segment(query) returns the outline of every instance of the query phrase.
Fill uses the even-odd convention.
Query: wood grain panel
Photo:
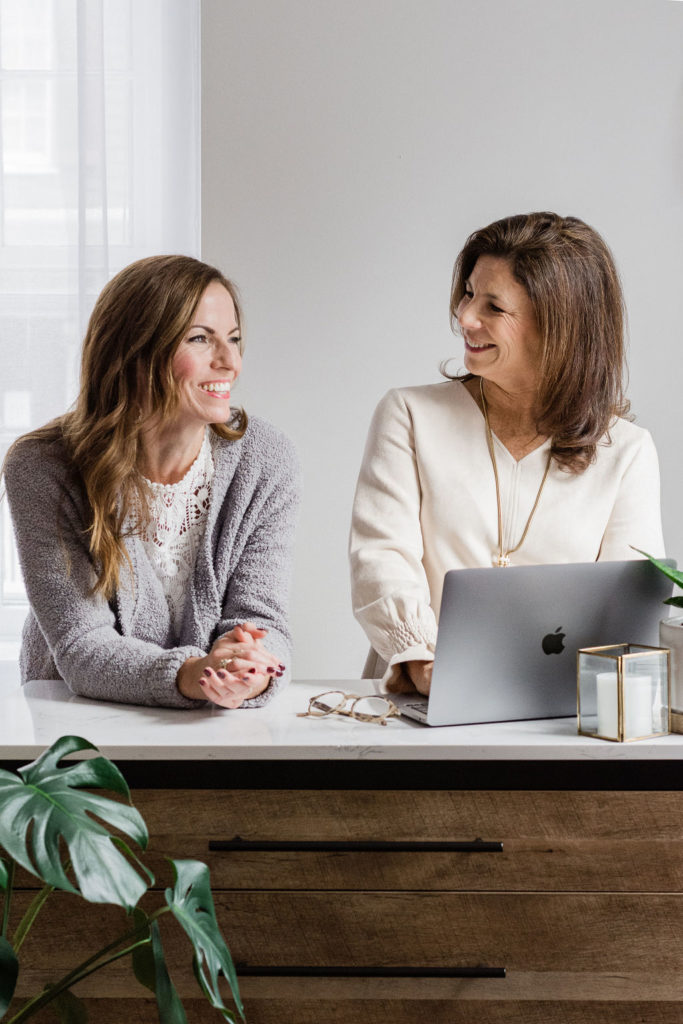
[[[380,1001],[323,999],[315,1000],[248,1000],[245,1005],[248,1024],[344,1024],[361,1021],[365,1024],[412,1024],[428,1017],[430,1024],[515,1024],[628,1024],[683,1024],[683,1006],[669,1002],[650,1003],[638,1002],[621,1003],[593,1002],[493,1002],[486,1004],[469,1000],[423,1000],[407,1002],[394,999]],[[89,1020],[104,1024],[150,1024],[157,1024],[158,1018],[154,1002],[130,999],[124,1002],[99,999],[86,999]],[[184,1004],[189,1020],[194,1024],[214,1024],[219,1017],[205,1002],[186,1000]],[[33,1018],[39,1024],[54,1024],[55,1018],[47,1011]]]
[[[215,894],[217,913],[236,963],[253,966],[423,966],[427,967],[478,966],[506,967],[510,972],[635,973],[678,973],[683,959],[683,897],[667,895],[570,895],[532,894],[220,892]],[[86,918],[70,897],[57,893],[40,917],[40,926],[27,940],[21,978],[34,989],[38,980],[50,981],[93,952],[126,918],[114,908],[97,908]],[[187,940],[174,929],[168,936],[169,960],[190,977]],[[69,920],[69,942],[64,942],[64,920]]]
[[[157,877],[156,889],[162,889],[170,882],[166,857],[199,859],[209,866],[213,889],[240,890],[244,889],[417,891],[622,892],[683,892],[683,841],[653,840],[504,840],[502,853],[310,852],[293,851],[255,852],[209,852],[205,838],[175,834],[153,836],[144,861]],[[38,879],[20,870],[16,880],[17,889],[34,890],[40,887]]]
[[[421,840],[522,839],[547,838],[572,840],[580,838],[598,839],[683,840],[683,792],[424,791],[318,791],[136,790],[132,796],[152,833],[226,839],[239,835],[246,839],[345,839],[349,841],[368,839]],[[453,783],[457,786],[457,766],[453,766]]]
[[[361,1021],[365,1024],[410,1024],[427,1019],[433,1024],[547,1024],[636,1024],[679,1024],[683,1019],[683,1007],[679,1004],[608,1003],[582,1002],[574,1005],[563,1002],[509,1002],[483,1003],[466,999],[447,1001],[374,1001],[340,1002],[335,1000],[267,1003],[248,1001],[245,1005],[248,1024],[281,1024],[285,1021],[301,1024],[338,1024]],[[202,1021],[209,1018],[198,1017]]]
[[[324,852],[279,851],[233,852],[209,852],[206,840],[195,837],[166,835],[153,837],[147,862],[157,874],[163,871],[161,852],[202,860],[210,866],[213,889],[243,889],[264,888],[302,890],[385,890],[560,891],[683,891],[683,841],[655,840],[504,840],[503,853]]]
[[[161,855],[190,856],[208,862],[215,888],[245,888],[423,890],[672,891],[683,891],[683,793],[485,791],[481,792],[267,791],[184,791],[140,790],[133,795],[151,830],[152,867],[159,871]],[[504,853],[397,853],[301,852],[215,853],[207,850],[210,839],[231,839],[237,836],[253,841],[337,840],[343,842],[382,841],[502,840]]]
[[[240,982],[250,1024],[321,1024],[362,1019],[365,1024],[408,1024],[428,1014],[432,1023],[600,1024],[619,1020],[644,1024],[683,1024],[683,793],[483,791],[206,791],[138,790],[133,795],[151,830],[150,858],[162,887],[170,878],[163,855],[200,858],[210,865],[217,913],[236,963],[254,966],[505,966],[505,980],[246,977]],[[54,894],[24,948],[18,989],[25,997],[74,966],[128,924],[117,908],[92,908],[65,894]],[[208,840],[236,837],[257,841],[463,841],[478,838],[503,841],[503,853],[288,851],[209,853]],[[91,1002],[91,1018],[99,1024],[157,1022],[156,1009],[123,960],[83,983],[77,991]],[[189,943],[164,920],[162,926],[172,976],[187,1004],[190,1021],[215,1020],[215,1012],[196,996]],[[32,893],[18,892],[13,915],[17,919]],[[32,889],[38,882],[24,874],[19,882]]]
[[[552,970],[593,971],[678,970],[683,959],[683,897],[660,895],[567,894],[339,893],[242,893],[220,894],[220,903],[233,930],[233,957],[247,964],[375,964],[381,966],[419,965],[432,966],[501,966],[513,970],[536,971]]]
[[[525,972],[514,970],[502,980],[344,978],[332,977],[300,978],[243,977],[239,980],[243,1001],[252,1006],[306,1004],[332,1005],[337,1003],[349,1005],[355,1002],[403,1004],[464,1002],[485,1004],[509,1002],[513,1005],[537,1002],[568,1005],[574,1002],[605,1004],[642,1004],[649,1002],[683,1005],[681,972],[631,972],[620,974],[573,972]],[[126,1008],[140,1001],[150,1003],[147,992],[139,986],[123,966],[119,965],[87,979],[77,987],[80,998],[122,1000]],[[195,980],[186,973],[175,971],[174,980],[183,999],[201,1005]],[[24,997],[31,991],[25,978],[20,984],[20,991]],[[631,1020],[625,1013],[623,1019],[630,1024]],[[224,994],[229,1002],[227,987]]]

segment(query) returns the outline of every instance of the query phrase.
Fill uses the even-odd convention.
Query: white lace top
[[[141,537],[146,552],[154,570],[162,585],[169,608],[174,634],[179,634],[188,586],[195,564],[198,548],[204,533],[208,516],[214,467],[211,449],[210,432],[207,431],[199,454],[183,478],[177,483],[169,484],[147,481],[151,491],[150,520]]]

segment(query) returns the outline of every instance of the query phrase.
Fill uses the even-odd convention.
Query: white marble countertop
[[[307,709],[309,697],[335,687],[353,693],[374,693],[372,680],[296,681],[281,696],[263,709],[241,710],[204,709],[189,711],[141,707],[91,700],[73,695],[61,681],[33,681],[22,687],[10,680],[0,685],[0,760],[33,759],[60,735],[80,735],[93,743],[109,758],[131,760],[296,760],[319,759],[348,760],[512,760],[516,761],[559,760],[598,761],[683,759],[683,734],[623,744],[577,736],[575,718],[432,728],[394,717],[384,727],[339,716],[318,720],[297,717],[297,712]]]

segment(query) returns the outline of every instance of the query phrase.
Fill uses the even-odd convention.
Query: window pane
[[[48,69],[54,66],[56,40],[54,18],[54,0],[3,0],[0,10],[0,60],[4,69],[30,70],[41,69]],[[60,0],[60,16],[67,17],[75,8],[74,0]]]
[[[159,251],[199,252],[199,0],[90,0],[79,6],[75,0],[0,0],[0,459],[15,436],[65,412],[76,396],[80,345],[92,305],[104,284],[117,270],[136,259]],[[0,642],[18,636],[24,600],[6,501],[0,503]]]

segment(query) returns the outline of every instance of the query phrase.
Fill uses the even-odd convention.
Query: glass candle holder
[[[670,732],[669,649],[635,644],[622,644],[578,650],[577,658],[578,734],[620,742],[625,742],[665,735]]]

